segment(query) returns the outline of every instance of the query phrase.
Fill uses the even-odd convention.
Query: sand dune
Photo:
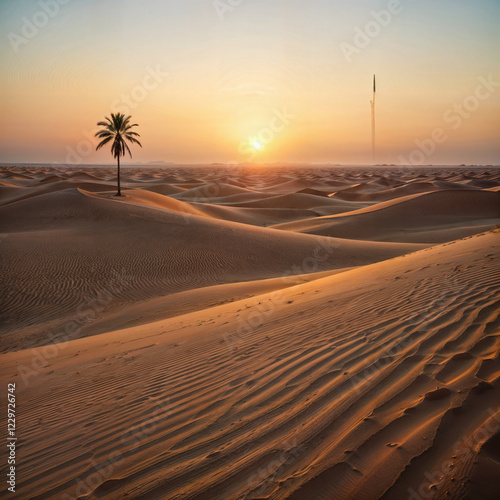
[[[321,197],[314,195],[300,192],[285,195],[275,196],[256,201],[241,203],[237,206],[243,207],[262,208],[283,208],[292,207],[306,209],[313,209],[319,206],[323,207],[326,206],[336,209],[340,212],[346,211],[346,207],[350,207],[350,210],[354,210],[359,207],[359,205],[351,204],[326,197]]]
[[[171,294],[167,296],[137,302],[117,312],[106,314],[101,318],[82,327],[81,332],[82,336],[94,335],[110,331],[153,322],[158,320],[186,314],[190,312],[213,307],[277,290],[282,290],[300,283],[304,283],[350,270],[354,268],[343,268],[335,270],[299,275],[294,275],[292,279],[275,278],[246,282],[217,285]]]
[[[2,336],[1,363],[4,380],[16,383],[19,429],[16,499],[277,499],[355,500],[440,498],[495,499],[500,488],[500,229],[500,170],[493,168],[301,168],[249,166],[177,167],[167,168],[123,167],[122,197],[115,197],[114,168],[83,168],[7,166],[0,168],[0,265]],[[353,194],[352,201],[340,197],[344,191]]]
[[[203,204],[193,203],[193,206],[199,209],[206,214],[219,219],[253,225],[264,227],[287,222],[294,221],[298,219],[304,219],[316,217],[321,212],[316,210],[280,208],[271,209],[261,208],[252,208],[215,205],[211,204]]]
[[[27,468],[18,489],[32,493],[32,498],[52,498],[80,494],[117,499],[131,493],[136,498],[396,498],[406,497],[409,488],[426,492],[427,474],[436,477],[437,491],[468,492],[474,484],[461,481],[477,453],[492,436],[484,429],[500,429],[500,372],[483,368],[498,358],[500,342],[498,310],[500,237],[498,233],[479,236],[290,288],[281,295],[266,294],[159,322],[73,341],[64,346],[64,354],[50,360],[24,391],[24,397],[39,403],[25,412],[24,436],[32,442],[24,459]],[[34,352],[23,351],[4,356],[4,370],[21,384],[16,367],[30,364]],[[259,302],[269,312],[254,329],[236,334]],[[456,445],[465,436],[474,436],[474,453]],[[442,474],[441,465],[450,463],[455,466]]]
[[[448,241],[493,228],[500,217],[500,194],[483,191],[456,191],[442,191],[406,196],[343,214],[287,223],[273,226],[278,229],[351,239],[368,239],[378,241],[389,241],[438,243]]]
[[[114,273],[126,273],[130,282],[126,295],[113,303],[112,308],[123,307],[137,300],[211,285],[276,277],[298,266],[300,273],[305,265],[316,271],[363,265],[407,253],[421,247],[417,245],[340,240],[268,229],[212,218],[183,202],[146,191],[128,190],[124,198],[116,198],[113,194],[91,193],[76,188],[37,195],[0,208],[1,230],[8,235],[2,242],[3,262],[2,285],[8,292],[0,301],[2,308],[1,316],[10,318],[14,325],[27,326],[59,317],[62,324],[75,309],[83,296],[94,290],[105,290]],[[45,333],[42,328],[31,340],[38,342]],[[47,269],[61,270],[47,274]]]
[[[183,191],[185,190],[181,188],[170,184],[163,184],[163,183],[159,185],[154,185],[144,188],[149,191],[168,196],[169,195],[175,194]]]
[[[359,187],[339,191],[331,195],[338,199],[356,201],[366,201],[377,202],[390,200],[396,198],[419,193],[426,193],[432,191],[439,190],[440,188],[429,182],[415,182],[388,189],[376,190],[372,192],[367,192]]]
[[[137,203],[146,205],[150,207],[155,207],[168,210],[195,215],[202,216],[206,215],[202,211],[198,210],[188,203],[183,202],[168,196],[146,190],[136,189],[129,189],[123,197],[116,201],[122,202],[122,201],[128,204],[133,203]],[[90,195],[90,193],[83,190],[79,191],[86,195]],[[105,199],[109,199],[108,195]],[[115,193],[113,192],[111,196]]]
[[[238,187],[222,183],[218,183],[216,184],[204,184],[198,187],[192,188],[176,195],[177,198],[197,200],[215,198],[223,198],[228,196],[244,194],[251,192],[251,190]]]

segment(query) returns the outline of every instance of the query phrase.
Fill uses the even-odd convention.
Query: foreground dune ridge
[[[33,498],[53,498],[76,489],[75,476],[85,479],[107,462],[110,453],[118,451],[124,461],[91,494],[96,497],[121,498],[126,492],[135,498],[301,498],[377,498],[402,498],[407,484],[417,489],[426,478],[414,472],[452,458],[454,441],[463,431],[450,432],[446,421],[463,422],[474,431],[499,412],[499,297],[500,283],[498,257],[500,234],[482,235],[344,273],[291,288],[260,328],[231,342],[239,315],[250,304],[270,302],[270,294],[212,308],[209,319],[199,312],[141,327],[69,342],[62,356],[44,368],[44,377],[35,378],[25,392],[35,405],[26,417],[27,442],[44,430],[25,458],[29,474],[18,489],[33,492]],[[153,433],[146,433],[138,446],[125,435],[157,412]],[[14,371],[18,363],[28,362],[32,354],[13,352],[6,368]],[[91,393],[108,402],[96,411]],[[399,278],[407,281],[406,292],[397,294]],[[375,297],[374,290],[381,292],[367,308],[365,296]],[[54,461],[52,470],[45,469],[48,456]],[[459,466],[471,468],[473,456]],[[435,440],[444,442],[438,451],[432,447]],[[92,437],[83,434],[85,428],[92,428]],[[434,279],[437,267],[443,280]],[[159,405],[168,399],[168,409]]]
[[[18,498],[159,498],[240,499],[279,498],[359,499],[441,498],[494,499],[500,487],[500,393],[499,246],[497,189],[500,185],[500,170],[482,168],[356,170],[352,169],[228,169],[222,168],[123,169],[124,198],[114,198],[114,170],[108,168],[72,169],[0,167],[0,192],[2,304],[2,372],[7,381],[17,381],[23,437],[19,443]],[[339,215],[351,233],[322,236],[264,227],[279,222],[307,224],[319,215]],[[76,306],[85,298],[109,294],[113,299],[89,314]],[[348,202],[327,194],[356,185]],[[376,226],[380,240],[398,242],[404,229],[411,244],[373,242]],[[52,342],[69,325],[80,325],[77,331]],[[326,259],[311,259],[318,249],[333,251]],[[439,212],[439,225],[428,227],[426,220]]]

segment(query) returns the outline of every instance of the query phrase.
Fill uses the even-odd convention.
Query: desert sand
[[[494,499],[500,489],[500,169],[491,167],[223,167],[123,167],[121,197],[115,197],[116,170],[112,167],[3,166],[0,170],[2,381],[16,384],[17,437],[16,490],[10,498],[53,499],[99,498],[363,500],[384,499]]]

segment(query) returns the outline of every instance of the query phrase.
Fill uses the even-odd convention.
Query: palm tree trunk
[[[117,159],[117,192],[116,196],[121,196],[120,181],[120,157],[118,154]]]

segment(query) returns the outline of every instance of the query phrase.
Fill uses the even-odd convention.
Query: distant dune
[[[429,498],[494,499],[500,489],[500,169],[490,168],[383,168],[379,169],[223,167],[125,167],[122,172],[122,197],[115,197],[115,169],[103,167],[71,168],[0,167],[1,365],[5,380],[16,383],[19,429],[17,490],[11,498],[49,499],[94,498],[391,500]]]
[[[338,215],[325,216],[305,221],[298,221],[274,226],[277,228],[321,235],[345,238],[409,242],[419,241],[427,243],[445,242],[491,228],[500,217],[500,193],[477,190],[462,190],[456,189],[452,191],[440,191],[406,196]]]

